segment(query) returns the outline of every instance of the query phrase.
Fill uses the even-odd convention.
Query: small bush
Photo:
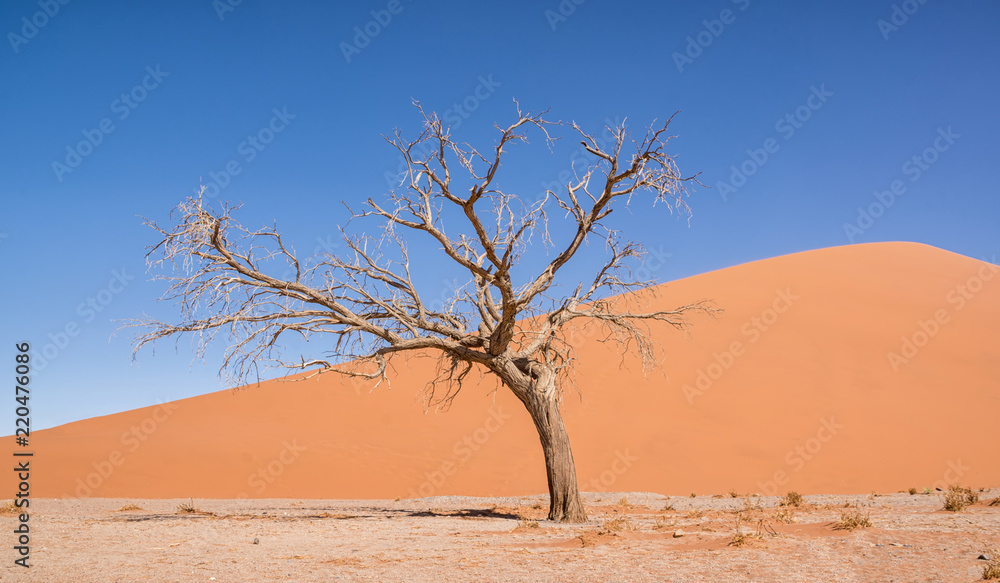
[[[9,501],[0,506],[0,515],[15,514],[19,513],[20,509],[17,507],[13,501]]]
[[[908,489],[908,493],[911,495],[916,495],[918,492],[917,488],[913,487],[911,487]]]
[[[120,512],[135,511],[143,510],[142,508],[134,504],[128,504],[123,506],[116,511]]]
[[[868,528],[873,526],[868,512],[862,512],[861,509],[855,508],[842,511],[840,520],[835,524],[835,529],[852,531],[859,528]]]
[[[988,505],[992,507],[996,506],[1000,506],[1000,497],[996,497],[990,501]]]
[[[738,492],[734,490],[730,490],[729,492],[729,496],[732,498],[737,498],[740,496]]]
[[[803,501],[802,495],[795,491],[790,491],[780,500],[779,504],[782,506],[793,506],[797,507],[801,505]]]
[[[696,498],[696,493],[692,492],[690,495],[691,498]]]
[[[953,512],[958,512],[969,506],[975,504],[979,499],[978,493],[974,492],[969,488],[956,485],[952,485],[949,490],[944,496],[944,509]]]
[[[518,521],[517,528],[522,529],[535,528],[539,528],[539,523],[535,520],[531,520],[523,519]]]
[[[930,495],[932,493],[932,489],[928,487],[925,487],[922,491],[922,493],[926,495]]]

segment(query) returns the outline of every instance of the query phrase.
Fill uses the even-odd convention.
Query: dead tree
[[[150,269],[162,268],[169,287],[162,299],[179,303],[182,324],[166,323],[147,317],[132,322],[146,330],[135,339],[135,350],[166,336],[193,335],[200,355],[221,331],[228,347],[220,370],[238,384],[260,376],[261,367],[284,367],[312,374],[335,372],[381,384],[395,356],[419,353],[440,358],[442,374],[428,383],[428,403],[449,403],[473,370],[499,380],[524,404],[536,427],[544,454],[550,500],[549,520],[585,522],[571,446],[560,410],[563,391],[570,383],[574,352],[567,336],[568,324],[579,321],[600,327],[605,338],[638,355],[645,371],[660,361],[647,324],[657,321],[684,330],[689,312],[713,312],[706,301],[664,310],[621,309],[621,302],[606,301],[609,295],[650,287],[651,282],[633,280],[628,266],[645,254],[640,244],[625,241],[604,223],[611,212],[640,196],[687,215],[686,182],[665,150],[670,119],[634,140],[622,125],[605,129],[612,138],[599,140],[573,123],[552,122],[517,107],[517,121],[499,131],[495,145],[485,152],[455,141],[437,116],[416,105],[424,123],[417,139],[404,139],[399,129],[387,138],[407,163],[398,188],[382,199],[369,198],[341,230],[346,247],[336,254],[325,253],[302,262],[274,227],[250,231],[232,217],[237,207],[191,198],[177,206],[167,229],[147,220],[162,238],[146,255]],[[551,146],[556,127],[580,137],[586,161],[564,188],[530,204],[498,186],[502,155],[518,142],[527,142],[526,131],[536,131]],[[446,306],[429,305],[413,282],[409,244],[421,238],[441,253],[436,257],[469,277]],[[586,241],[603,240],[607,250],[593,277],[558,295],[552,291],[556,277]],[[290,335],[331,340],[323,357],[285,356],[281,341]],[[533,274],[518,269],[527,250],[544,249],[543,267]],[[550,216],[569,224],[569,235],[555,242],[549,232]],[[355,221],[377,222],[376,235],[351,230]]]

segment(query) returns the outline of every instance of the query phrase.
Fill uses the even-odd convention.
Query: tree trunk
[[[577,476],[568,434],[564,424],[555,390],[535,390],[529,392],[528,397],[524,402],[537,429],[544,454],[550,500],[549,520],[564,522],[587,522],[587,516],[578,489]],[[549,377],[548,382],[554,382],[554,378]]]

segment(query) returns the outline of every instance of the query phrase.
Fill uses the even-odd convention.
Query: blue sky
[[[243,202],[242,221],[253,226],[276,222],[303,255],[334,245],[346,215],[341,203],[382,196],[399,159],[381,137],[397,127],[412,136],[420,127],[411,99],[447,116],[458,139],[489,148],[495,137],[491,124],[513,120],[513,100],[599,133],[606,120],[626,119],[636,131],[677,111],[670,146],[682,173],[699,173],[708,187],[693,190],[691,224],[641,200],[615,219],[627,235],[670,259],[651,275],[661,282],[763,258],[852,242],[914,240],[982,259],[1000,251],[997,163],[1000,7],[994,0],[810,3],[741,1],[615,3],[598,0],[486,3],[376,0],[355,3],[181,0],[165,3],[10,0],[0,6],[1,135],[0,144],[0,251],[3,354],[13,363],[13,345],[24,340],[51,355],[34,363],[32,414],[35,429],[221,389],[216,360],[193,364],[189,343],[165,343],[131,363],[128,332],[111,338],[120,320],[148,313],[176,319],[176,307],[155,302],[164,289],[145,272],[144,252],[156,239],[139,217],[161,220],[203,181],[219,199]],[[550,152],[538,138],[512,155],[505,186],[532,199],[568,169],[575,139],[570,135]],[[892,191],[898,189],[880,217],[859,222],[858,212]],[[430,298],[445,286],[432,261],[422,276]],[[0,413],[12,426],[13,406]],[[571,273],[588,274],[586,261]]]

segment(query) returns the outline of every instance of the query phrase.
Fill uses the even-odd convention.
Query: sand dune
[[[961,483],[1000,487],[995,428],[1000,394],[1000,267],[920,244],[882,243],[824,249],[754,262],[665,284],[655,302],[666,307],[712,297],[726,312],[715,321],[696,317],[691,336],[658,329],[667,356],[665,374],[643,378],[632,360],[624,371],[601,343],[582,334],[576,341],[580,356],[578,380],[583,397],[567,394],[565,408],[583,491],[650,491],[668,495],[727,492],[857,493]],[[492,393],[493,383],[466,386],[448,413],[424,412],[418,394],[434,370],[432,361],[421,359],[397,367],[390,390],[357,386],[334,375],[298,382],[270,382],[240,391],[226,391],[73,423],[34,433],[34,497],[385,498],[454,494],[492,496],[533,494],[546,491],[541,451],[527,413],[505,389]],[[0,479],[11,492],[16,476],[7,471]]]

